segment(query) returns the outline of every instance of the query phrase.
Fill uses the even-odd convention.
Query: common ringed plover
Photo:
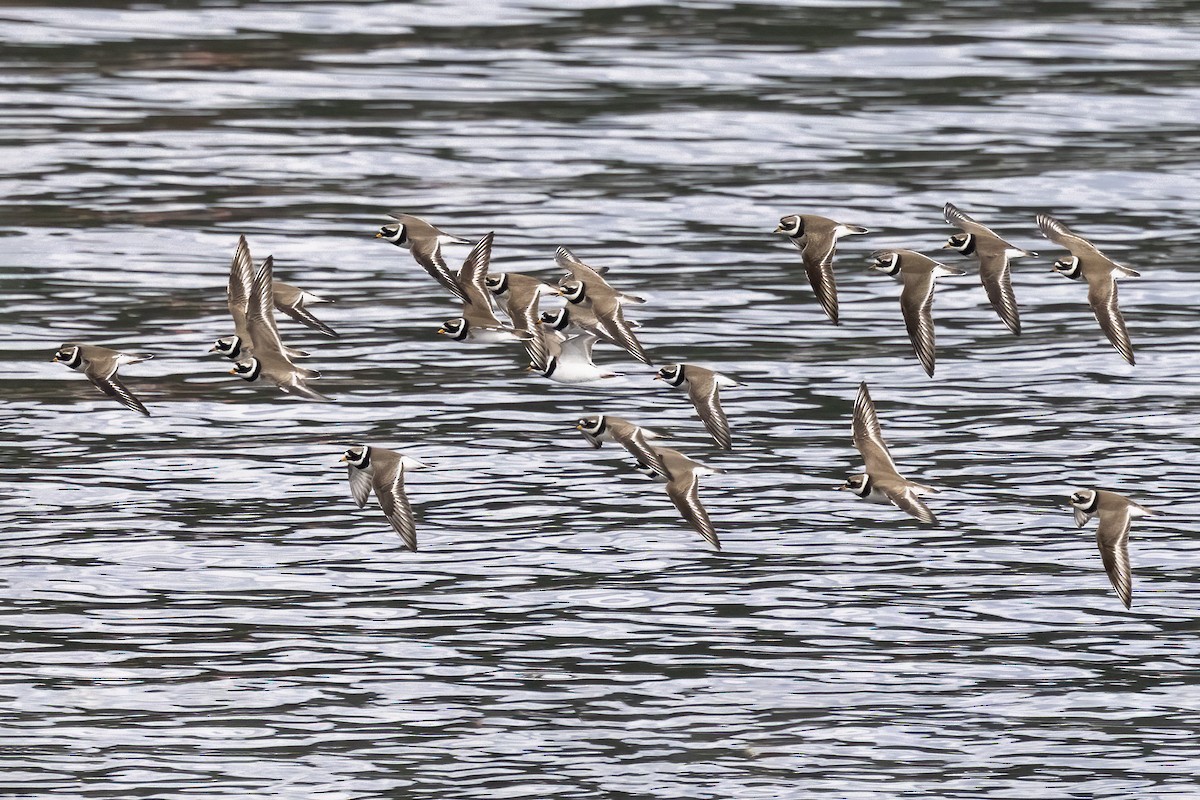
[[[387,214],[398,222],[383,226],[374,236],[409,250],[417,262],[441,285],[465,304],[470,301],[442,256],[441,245],[450,243],[469,244],[468,240],[445,233],[422,219],[400,212],[391,212]]]
[[[851,476],[839,489],[849,489],[861,498],[873,503],[894,505],[922,522],[933,524],[938,522],[919,496],[938,490],[911,481],[900,475],[884,440],[874,405],[865,382],[860,385],[854,406],[852,431],[854,444],[862,456],[865,470],[863,474]]]
[[[413,551],[417,549],[416,533],[412,509],[404,491],[404,472],[427,468],[428,465],[398,452],[380,447],[362,445],[349,448],[339,461],[347,464],[349,481],[353,498],[360,509],[364,507],[371,492],[375,493],[384,514],[407,548]]]
[[[726,450],[732,449],[730,428],[725,414],[720,404],[719,389],[733,387],[740,385],[733,379],[709,369],[691,364],[672,364],[659,369],[654,379],[660,379],[675,387],[684,387],[690,399],[707,430],[719,446]]]
[[[147,416],[151,415],[144,405],[133,395],[117,376],[117,371],[120,366],[136,363],[148,360],[151,356],[134,355],[99,346],[76,343],[64,343],[50,361],[62,363],[74,370],[81,370],[89,380],[105,394],[115,399],[125,407]]]
[[[246,321],[249,299],[253,291],[255,270],[246,239],[244,235],[240,235],[231,266],[227,289],[227,305],[235,327],[235,335],[217,339],[209,352],[219,354],[235,362],[250,357],[253,353],[253,343]],[[284,352],[291,359],[307,357],[308,352],[284,346]],[[273,297],[278,301],[274,294],[277,284],[273,284]]]
[[[648,465],[658,472],[665,474],[662,460],[648,441],[658,438],[658,434],[654,432],[636,425],[622,418],[610,415],[598,415],[579,419],[576,427],[594,448],[600,448],[603,442],[614,442],[620,445],[641,462]]]
[[[666,482],[666,492],[683,519],[695,529],[716,550],[721,550],[721,544],[708,514],[699,497],[699,477],[704,475],[719,474],[721,470],[706,466],[673,449],[664,447],[653,447],[663,465],[663,470],[652,467],[642,460],[638,461],[636,468],[640,473]]]
[[[1054,261],[1053,271],[1075,280],[1084,280],[1088,286],[1088,301],[1100,326],[1113,346],[1131,366],[1135,361],[1126,325],[1118,305],[1117,277],[1140,277],[1140,273],[1111,260],[1087,240],[1074,233],[1062,223],[1049,215],[1042,213],[1037,215],[1037,223],[1044,236],[1070,251],[1070,257]]]
[[[1096,532],[1097,542],[1104,567],[1116,592],[1127,609],[1131,607],[1132,584],[1128,550],[1128,540],[1132,519],[1154,513],[1122,495],[1110,491],[1089,489],[1079,489],[1071,495],[1069,503],[1072,508],[1077,526],[1082,527],[1094,516],[1099,516],[1099,524]]]
[[[272,287],[273,259],[269,255],[254,277],[253,288],[248,301],[246,322],[251,340],[254,344],[253,355],[249,359],[237,361],[230,372],[251,382],[263,378],[274,384],[283,392],[316,401],[328,401],[329,399],[307,386],[306,380],[320,377],[316,371],[296,366],[285,353],[275,321]]]
[[[793,214],[782,217],[774,233],[786,234],[791,242],[800,252],[810,284],[823,309],[834,324],[838,325],[838,305],[836,285],[832,269],[837,240],[850,235],[861,235],[869,233],[868,229],[859,226],[843,224],[822,216],[806,214]]]
[[[935,366],[935,339],[932,315],[932,305],[936,277],[965,274],[963,270],[943,264],[913,250],[881,250],[871,256],[871,269],[876,269],[894,277],[902,284],[900,303],[903,317],[914,351],[928,375],[933,377]]]
[[[1038,255],[1012,245],[1001,238],[994,232],[948,202],[943,209],[945,221],[963,231],[950,236],[942,249],[954,249],[966,256],[975,256],[979,263],[980,278],[992,306],[1001,319],[1012,333],[1019,335],[1021,331],[1019,314],[1012,285],[1010,264],[1011,260]]]
[[[518,273],[491,273],[485,279],[486,288],[499,300],[503,301],[505,310],[514,328],[527,336],[526,345],[531,364],[537,371],[545,370],[547,354],[539,327],[539,301],[542,296],[557,293],[555,287],[534,277]]]
[[[464,294],[463,310],[460,318],[446,321],[438,331],[439,334],[448,335],[456,341],[470,341],[482,343],[491,343],[516,340],[527,341],[530,337],[508,326],[503,325],[493,312],[489,293],[484,282],[490,260],[494,233],[489,232],[478,241],[468,255],[457,277],[457,281]]]

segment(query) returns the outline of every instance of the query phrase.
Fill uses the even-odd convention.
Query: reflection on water
[[[630,4],[342,3],[4,8],[2,221],[3,423],[9,442],[0,501],[6,697],[0,740],[5,785],[21,796],[322,797],[1195,797],[1197,760],[1196,512],[1196,276],[1195,13],[1189,3],[1038,5],[1037,15],[980,4]],[[460,346],[435,333],[458,310],[405,252],[370,238],[390,208],[417,213],[462,236],[496,230],[495,267],[550,276],[560,243],[652,302],[629,311],[656,362],[698,361],[747,384],[723,393],[736,449],[716,452],[682,394],[651,381],[653,372],[602,346],[597,357],[625,374],[603,388],[557,386],[525,373],[517,349]],[[241,232],[283,279],[337,299],[319,315],[342,334],[332,341],[283,321],[288,342],[309,350],[334,405],[302,404],[235,378],[205,350],[230,328],[223,300],[229,258]],[[937,298],[938,372],[928,381],[910,352],[891,279],[865,272],[867,254],[883,246],[936,250],[949,232],[939,215],[947,199],[1044,257],[1018,262],[1013,274],[1025,335],[1008,336],[973,275],[942,281]],[[714,554],[613,447],[593,451],[572,428],[584,411],[619,414],[655,427],[683,450],[728,472],[705,479],[702,494],[727,550]],[[831,491],[859,463],[849,441],[850,403],[862,379],[869,381],[896,459],[912,477],[938,485],[936,530]],[[1049,274],[1056,247],[1037,236],[1032,214],[1047,209],[1144,275],[1119,289],[1139,364],[1128,368],[1099,333],[1081,285]],[[1077,531],[1063,502],[1073,485],[1114,487],[1167,514],[1134,525],[1134,611],[1126,613],[1108,586],[1090,529]],[[436,467],[408,477],[422,551],[404,552],[374,502],[358,511],[336,458],[358,441],[402,449]],[[808,209],[872,229],[840,246],[841,327],[827,324],[786,241],[769,233],[782,214]],[[81,339],[155,356],[121,373],[156,416],[139,419],[48,358],[60,342]],[[455,266],[468,248],[445,248]]]

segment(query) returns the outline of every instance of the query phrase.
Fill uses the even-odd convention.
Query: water
[[[1196,267],[1200,14],[1192,3],[757,4],[459,3],[194,3],[4,7],[0,317],[3,321],[2,685],[0,769],[6,796],[80,798],[1200,798],[1196,527],[1197,413]],[[634,312],[654,360],[703,362],[747,384],[724,394],[736,450],[716,452],[683,398],[610,348],[597,357],[627,374],[604,388],[567,388],[524,373],[513,349],[459,346],[434,332],[458,310],[404,252],[370,238],[390,208],[418,214],[461,236],[496,230],[496,267],[549,275],[560,243],[652,301]],[[278,277],[337,299],[316,312],[343,335],[330,341],[283,322],[285,339],[309,350],[335,405],[306,404],[234,378],[205,349],[230,328],[223,301],[228,262],[242,232],[258,258],[274,253]],[[1043,256],[1014,270],[1025,335],[1007,335],[972,275],[942,281],[935,305],[939,371],[927,380],[907,345],[892,280],[864,271],[871,250],[902,245],[933,252],[950,232],[939,212],[947,199]],[[612,446],[592,451],[572,427],[584,411],[616,413],[659,429],[683,450],[729,472],[703,480],[702,495],[726,547],[714,554]],[[869,381],[896,459],[911,477],[937,485],[935,529],[831,490],[860,464],[848,438],[851,403],[860,379]],[[1048,209],[1143,274],[1119,290],[1139,364],[1127,367],[1099,333],[1080,285],[1048,272],[1059,249],[1037,236],[1033,214]],[[403,552],[375,504],[356,509],[337,456],[358,441],[399,448],[438,467],[409,477],[422,551]],[[1078,532],[1062,502],[1075,486],[1109,486],[1165,513],[1133,527],[1134,610],[1125,612],[1107,583],[1090,529]],[[769,231],[789,211],[814,211],[873,229],[840,247],[841,328],[829,325],[805,284],[795,251]],[[73,338],[155,355],[122,373],[155,416],[130,414],[49,357]]]

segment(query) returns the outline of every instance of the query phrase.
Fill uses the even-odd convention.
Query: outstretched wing
[[[359,508],[364,507],[369,497],[372,486],[372,469],[361,470],[352,465],[348,465],[348,475],[352,496]]]
[[[920,521],[929,524],[937,524],[937,520],[930,510],[910,486],[879,487],[894,505]]]
[[[852,429],[854,445],[862,455],[867,472],[877,477],[889,474],[899,474],[882,434],[875,407],[865,381],[860,386],[854,405]]]
[[[100,375],[89,368],[84,372],[90,381],[105,394],[115,399],[127,408],[138,412],[146,416],[151,416],[146,408],[128,389],[120,380],[115,371],[106,376]]]
[[[374,472],[373,487],[385,517],[400,536],[408,549],[415,551],[417,547],[415,526],[412,509],[404,491],[403,480],[403,468],[398,461],[395,466],[381,471],[378,466]]]
[[[290,361],[285,354],[274,316],[273,279],[273,256],[268,256],[255,274],[247,311],[247,324],[256,354],[260,359],[275,357],[290,364]]]
[[[825,312],[834,324],[838,324],[838,310],[837,290],[832,268],[833,258],[836,247],[836,238],[831,233],[824,235],[809,234],[801,252],[807,276],[815,294]]]
[[[1101,515],[1100,523],[1097,529],[1097,542],[1105,569],[1112,584],[1122,602],[1127,609],[1131,607],[1132,580],[1128,552],[1128,538],[1131,525],[1131,516],[1127,507],[1120,511]]]
[[[698,491],[699,483],[697,477],[693,472],[687,480],[679,481],[672,480],[667,483],[667,494],[683,518],[696,530],[717,550],[722,549],[713,525],[699,497]]]
[[[277,305],[276,308],[307,327],[315,330],[325,335],[336,338],[338,335],[333,329],[318,319],[300,304],[290,306],[286,305]]]
[[[459,284],[454,274],[445,262],[441,252],[441,244],[435,236],[429,239],[413,240],[411,250],[414,259],[441,285],[453,295],[466,304],[470,305],[471,301]]]
[[[1003,250],[983,252],[977,250],[980,262],[980,278],[992,306],[1010,331],[1015,334],[1020,334],[1020,326],[1019,313],[1012,285],[1009,259]]]
[[[249,338],[246,325],[247,310],[250,295],[253,290],[254,268],[245,235],[241,235],[232,261],[227,289],[227,304],[235,326],[235,333],[244,340]],[[243,345],[253,345],[251,341],[243,341]]]
[[[917,356],[928,375],[933,377],[936,357],[934,332],[932,316],[932,303],[935,284],[932,273],[901,272],[900,276],[903,284],[900,301],[902,313],[910,340]]]
[[[707,430],[719,446],[726,450],[732,449],[731,434],[728,421],[719,401],[719,388],[714,377],[707,374],[703,380],[688,379],[687,384],[688,395]]]
[[[1129,336],[1123,317],[1118,305],[1118,294],[1116,282],[1111,274],[1098,275],[1085,273],[1089,286],[1088,301],[1101,328],[1112,345],[1130,365],[1134,365],[1135,361]]]

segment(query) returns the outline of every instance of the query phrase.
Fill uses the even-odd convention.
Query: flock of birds
[[[394,222],[383,226],[375,236],[409,251],[420,266],[462,304],[460,317],[445,321],[438,332],[460,342],[520,342],[528,357],[528,369],[563,384],[600,382],[617,374],[593,363],[592,352],[598,341],[615,345],[643,364],[654,367],[622,308],[646,300],[618,290],[607,281],[607,269],[591,267],[560,246],[555,260],[564,273],[555,285],[520,273],[489,273],[494,234],[488,233],[475,243],[460,269],[451,271],[442,254],[443,244],[472,244],[407,213],[389,213]],[[217,340],[210,351],[234,361],[230,372],[248,381],[271,383],[283,392],[311,401],[330,401],[308,384],[320,374],[295,363],[310,354],[283,344],[275,318],[276,310],[327,336],[338,336],[308,308],[324,301],[320,296],[275,280],[271,255],[255,268],[245,236],[241,236],[232,262],[226,295],[235,333]],[[575,426],[594,448],[612,441],[634,456],[637,471],[661,481],[678,512],[713,548],[721,549],[718,535],[699,496],[699,477],[720,472],[659,443],[657,433],[611,414],[580,418]],[[937,524],[922,496],[937,490],[903,477],[890,454],[866,382],[861,383],[853,409],[852,440],[861,454],[865,469],[839,486],[870,502],[892,505],[925,523]],[[1109,341],[1129,364],[1135,364],[1128,333],[1117,302],[1116,277],[1136,277],[1138,273],[1116,262],[1054,218],[1040,213],[1036,221],[1044,236],[1070,253],[1052,264],[1055,272],[1087,283],[1089,304]],[[916,251],[903,249],[873,252],[869,265],[901,282],[900,308],[915,355],[929,376],[934,374],[936,359],[932,306],[936,278],[965,273]],[[417,547],[414,515],[404,490],[404,474],[429,466],[400,452],[373,445],[358,445],[344,452],[352,496],[361,509],[373,491],[386,518],[410,550]],[[943,210],[946,221],[959,229],[942,247],[975,258],[989,302],[1011,332],[1019,335],[1021,324],[1011,280],[1011,261],[1038,255],[1016,247],[948,202]],[[1120,494],[1103,490],[1079,489],[1068,498],[1078,527],[1098,516],[1097,541],[1105,570],[1125,607],[1132,605],[1128,542],[1132,518],[1153,513]],[[785,215],[776,229],[798,248],[811,286],[830,321],[838,325],[838,303],[832,263],[839,239],[869,230],[816,215]],[[720,402],[719,390],[739,385],[733,379],[696,364],[663,365],[654,377],[685,391],[709,434],[721,449],[732,449],[731,429]],[[128,408],[149,416],[149,411],[118,378],[117,369],[149,358],[89,344],[65,343],[51,359],[83,372],[100,390]],[[554,311],[540,311],[541,298],[560,296],[566,305]],[[496,316],[493,303],[510,317],[507,325]]]

